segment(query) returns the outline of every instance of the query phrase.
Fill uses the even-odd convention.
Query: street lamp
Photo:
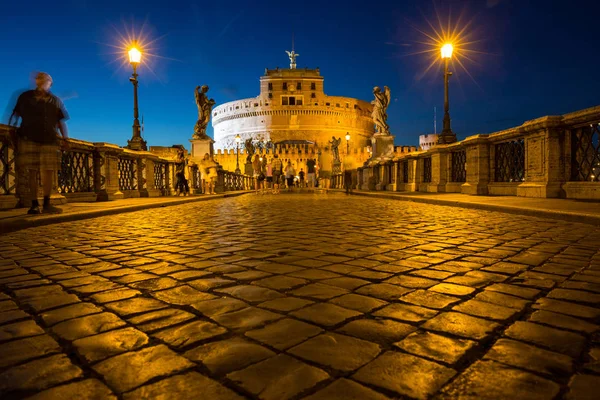
[[[347,145],[347,150],[346,154],[349,154],[349,145],[350,135],[347,131],[347,133],[345,137]]]
[[[451,43],[446,43],[441,48],[441,56],[444,61],[444,85],[445,89],[444,108],[443,129],[441,134],[438,139],[438,144],[447,144],[456,142],[456,135],[452,132],[450,124],[449,105],[449,77],[453,74],[449,70],[449,61],[452,57],[453,47]]]
[[[241,140],[241,138],[239,134],[237,134],[235,138],[236,145],[237,149],[236,154],[236,168],[235,172],[236,174],[240,174],[241,172],[239,166],[239,144]]]
[[[147,146],[146,141],[143,140],[141,136],[138,109],[138,94],[137,96],[138,79],[137,68],[141,61],[141,53],[134,45],[128,52],[130,62],[133,68],[133,75],[128,79],[132,82],[134,90],[134,118],[132,139],[128,141],[127,148],[135,150],[147,150]]]

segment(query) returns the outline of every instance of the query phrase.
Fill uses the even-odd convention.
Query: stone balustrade
[[[428,150],[396,155],[390,160],[370,160],[356,171],[356,190],[416,191],[423,192],[453,192],[477,195],[507,195],[531,197],[546,197],[600,200],[600,106],[559,116],[548,116],[529,121],[518,127],[490,134],[482,134],[469,137],[462,141],[447,145],[438,145]]]
[[[69,138],[70,149],[62,152],[61,164],[56,174],[51,198],[53,203],[105,201],[127,198],[169,196],[175,193],[175,175],[176,165],[174,161],[146,151],[135,151],[107,143],[95,143]],[[15,159],[16,153],[10,138],[10,126],[0,125],[0,209],[5,209],[29,205],[34,194],[29,193],[27,171],[19,171]],[[254,186],[251,177],[239,175],[220,170],[216,191],[221,192]],[[185,172],[191,187],[195,193],[202,193],[201,177],[197,166],[191,165]],[[42,197],[41,186],[35,196]]]

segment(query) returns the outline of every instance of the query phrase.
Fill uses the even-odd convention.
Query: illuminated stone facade
[[[333,136],[344,138],[347,133],[351,135],[350,146],[357,149],[364,148],[371,144],[368,140],[374,134],[374,125],[371,115],[372,107],[369,102],[347,97],[329,96],[324,93],[324,79],[320,74],[319,69],[266,69],[265,75],[260,78],[260,96],[225,103],[213,109],[212,121],[216,149],[235,149],[235,135],[240,135],[242,144],[249,138],[259,141],[278,143],[312,143],[323,149]]]

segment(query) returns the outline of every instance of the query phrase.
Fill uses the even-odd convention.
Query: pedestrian
[[[305,179],[305,173],[301,167],[300,173],[299,171],[298,176],[299,182],[299,187],[302,188],[304,187]]]
[[[283,164],[277,153],[275,153],[273,157],[272,166],[273,179],[274,187],[273,193],[275,194],[279,194],[280,192],[280,188],[281,180],[283,169]]]
[[[258,194],[261,187],[264,186],[264,180],[265,176],[262,172],[262,164],[258,154],[256,154],[252,162],[253,174],[253,175],[255,182],[255,186],[256,194]]]
[[[318,170],[319,182],[319,187],[327,193],[329,188],[332,174],[333,164],[333,157],[331,152],[326,150],[320,154],[319,166]]]
[[[204,194],[215,194],[215,187],[218,179],[217,164],[212,158],[209,153],[205,153],[204,157],[201,163],[204,185]]]
[[[60,157],[59,148],[66,152],[69,148],[67,128],[65,122],[69,117],[62,101],[50,91],[53,81],[50,75],[40,71],[35,78],[36,89],[27,91],[20,95],[9,119],[9,124],[11,126],[14,118],[15,127],[19,118],[21,118],[21,123],[13,137],[17,151],[17,168],[28,171],[28,183],[31,199],[31,206],[27,214],[53,213],[62,213],[61,209],[50,204],[50,199],[54,178],[60,167]],[[40,212],[38,197],[38,183],[41,177],[43,192],[43,207]],[[58,135],[59,131],[62,136],[62,141]]]
[[[190,193],[188,182],[185,176],[185,172],[186,162],[185,155],[183,147],[179,147],[175,166],[176,168],[176,191],[175,195],[178,196],[182,195],[186,196]]]
[[[314,189],[315,183],[316,161],[313,159],[308,159],[306,163],[307,167],[307,185],[309,189],[309,190]]]
[[[344,161],[343,167],[344,169],[344,184],[345,190],[347,195],[351,193],[352,193],[353,182],[352,181],[352,166],[351,161],[349,157],[346,157]]]
[[[285,176],[287,183],[287,187],[288,191],[292,191],[293,189],[295,173],[295,170],[291,162],[292,161],[288,161],[285,172]]]
[[[269,159],[266,165],[265,166],[265,170],[266,182],[267,190],[273,190],[273,176],[272,159]]]

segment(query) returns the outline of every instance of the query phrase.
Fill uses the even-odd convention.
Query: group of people
[[[289,160],[285,166],[278,154],[273,154],[272,158],[263,158],[256,154],[252,162],[253,176],[255,179],[255,190],[256,194],[263,194],[269,192],[280,195],[282,186],[292,192],[294,187],[302,188],[306,186],[310,190],[318,186],[327,192],[330,186],[331,172],[320,168],[315,159],[310,159],[306,161],[307,171],[302,168],[298,172]]]
[[[215,194],[215,187],[217,183],[218,173],[218,165],[215,160],[211,157],[209,153],[206,153],[199,165],[200,174],[200,178],[203,183],[202,188],[204,194]],[[190,192],[188,181],[185,176],[185,170],[187,163],[183,147],[180,147],[178,151],[176,162],[176,183],[175,181],[176,196],[187,196]]]

